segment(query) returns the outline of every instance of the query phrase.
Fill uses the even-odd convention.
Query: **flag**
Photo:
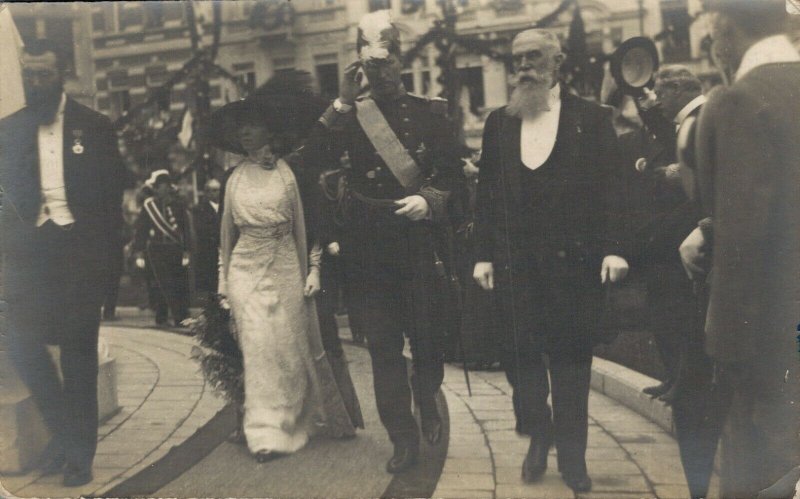
[[[25,106],[25,99],[22,78],[22,72],[20,58],[22,51],[23,43],[12,17],[7,4],[0,4],[0,119],[13,113]]]
[[[182,121],[181,129],[177,136],[179,141],[184,148],[188,150],[192,141],[193,135],[193,122],[194,120],[190,109],[187,108],[183,116]]]

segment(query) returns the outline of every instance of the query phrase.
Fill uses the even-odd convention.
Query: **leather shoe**
[[[569,486],[573,491],[578,493],[587,492],[591,491],[592,485],[592,480],[586,473],[575,476],[566,474],[561,476],[568,487]]]
[[[64,473],[63,485],[67,487],[74,487],[84,485],[92,481],[93,477],[90,467],[70,467],[68,466]]]
[[[547,459],[550,446],[549,440],[542,441],[542,439],[532,437],[527,454],[523,462],[522,469],[522,480],[527,483],[532,483],[540,479],[544,474],[548,467]]]
[[[671,388],[673,384],[673,380],[668,380],[663,382],[658,385],[647,387],[642,390],[645,394],[649,395],[653,398],[659,397],[667,393]]]
[[[676,398],[677,392],[677,385],[672,385],[669,390],[668,390],[663,394],[658,397],[658,400],[662,401],[667,405],[672,405]]]
[[[399,442],[394,444],[394,453],[387,463],[386,468],[387,472],[394,474],[402,472],[410,468],[415,465],[418,457],[419,448],[417,443],[406,442],[402,443]]]

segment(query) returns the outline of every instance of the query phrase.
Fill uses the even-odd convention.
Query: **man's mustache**
[[[526,72],[521,68],[517,73],[517,77],[516,79],[518,84],[543,84],[549,82],[549,75],[545,74],[541,74],[536,72]]]

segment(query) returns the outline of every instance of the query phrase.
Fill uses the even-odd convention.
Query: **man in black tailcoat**
[[[0,184],[5,192],[2,224],[4,291],[8,307],[9,352],[21,378],[28,387],[52,436],[40,466],[45,474],[64,473],[63,485],[76,486],[92,481],[92,465],[96,447],[98,420],[97,384],[98,366],[97,344],[101,306],[108,278],[109,258],[120,229],[124,167],[118,152],[116,139],[109,119],[65,96],[63,89],[64,60],[56,43],[35,39],[24,46],[23,75],[27,106],[0,122]],[[60,346],[60,374],[45,346]]]
[[[623,198],[612,194],[619,185],[612,173],[618,169],[618,149],[610,111],[574,96],[559,87],[556,74],[564,58],[558,39],[550,32],[526,29],[514,38],[512,49],[516,86],[508,105],[490,114],[485,125],[479,177],[476,222],[477,261],[473,276],[484,289],[497,289],[506,333],[504,367],[512,388],[517,432],[531,437],[530,447],[522,467],[522,477],[527,483],[539,480],[546,470],[548,449],[553,442],[557,448],[559,469],[565,482],[578,493],[592,489],[585,462],[593,337],[600,321],[604,283],[622,280],[629,269],[619,246],[621,229],[611,225],[621,219]],[[552,388],[553,414],[546,400]],[[548,368],[552,382],[548,383]]]
[[[440,335],[445,328],[440,322],[445,280],[437,274],[436,262],[445,256],[433,244],[447,218],[445,207],[453,183],[458,181],[460,165],[459,150],[446,117],[446,101],[421,97],[406,93],[400,77],[402,69],[399,35],[386,10],[367,14],[361,21],[357,45],[360,61],[347,67],[339,97],[320,119],[323,126],[310,138],[303,153],[306,165],[335,165],[346,149],[352,165],[347,174],[348,192],[343,206],[345,223],[340,233],[330,240],[338,242],[350,291],[348,312],[364,328],[371,357],[378,413],[394,445],[394,454],[387,464],[387,471],[397,474],[416,463],[419,445],[419,430],[412,414],[411,392],[420,411],[422,432],[430,444],[438,443],[441,437],[441,420],[434,401],[443,378],[443,355]],[[409,391],[403,336],[409,336],[413,358],[413,372]],[[371,88],[369,95],[358,96],[364,74]]]

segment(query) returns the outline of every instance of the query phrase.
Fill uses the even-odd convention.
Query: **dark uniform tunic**
[[[170,311],[176,325],[188,317],[189,295],[187,270],[182,264],[183,254],[188,251],[188,245],[190,241],[189,224],[186,210],[180,202],[171,200],[164,203],[156,199],[157,206],[166,219],[177,227],[177,241],[168,237],[155,226],[145,207],[137,218],[133,252],[143,253],[150,276],[151,296],[154,302],[157,324],[164,324]]]
[[[322,126],[308,141],[303,154],[306,166],[333,164],[347,150],[352,165],[347,175],[348,187],[357,194],[347,196],[341,207],[345,224],[326,238],[340,243],[352,320],[364,325],[372,360],[376,399],[381,419],[393,441],[416,438],[417,427],[412,415],[405,360],[402,354],[404,333],[410,337],[414,359],[412,387],[423,414],[431,409],[443,376],[441,341],[442,326],[437,315],[446,294],[444,279],[438,277],[435,270],[436,257],[435,240],[439,235],[438,223],[444,220],[446,194],[460,177],[459,149],[445,116],[446,102],[440,99],[431,100],[405,93],[395,100],[376,103],[392,130],[423,171],[430,187],[419,192],[432,208],[433,220],[413,222],[404,216],[395,215],[396,206],[380,206],[358,199],[358,195],[375,200],[396,200],[409,195],[393,175],[359,125],[355,109],[343,115],[328,110],[321,120],[330,126],[324,130]]]

